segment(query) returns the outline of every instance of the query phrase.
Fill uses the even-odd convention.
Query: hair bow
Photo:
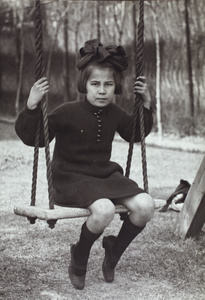
[[[92,40],[85,42],[85,46],[80,49],[80,59],[77,65],[78,69],[82,69],[87,66],[90,62],[95,61],[100,63],[103,62],[108,62],[112,64],[118,71],[124,71],[128,66],[128,59],[126,55],[126,53],[123,47],[121,46],[115,46],[111,45],[111,46],[104,47],[102,43],[98,42],[98,40],[94,39],[96,40]]]

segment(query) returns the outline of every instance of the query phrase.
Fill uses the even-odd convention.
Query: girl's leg
[[[86,265],[88,260],[91,248],[93,244],[100,236],[112,220],[114,216],[115,212],[115,207],[112,202],[108,199],[99,199],[89,206],[89,210],[91,211],[91,215],[89,216],[87,220],[82,226],[80,238],[77,244],[76,245],[74,255],[75,261],[80,265]]]
[[[150,221],[153,216],[155,207],[153,198],[149,195],[145,193],[140,193],[138,195],[120,200],[120,203],[124,205],[129,211],[130,212],[129,217],[130,220],[133,225],[140,227],[144,227],[148,221]]]
[[[114,204],[108,199],[104,198],[96,201],[88,207],[91,212],[91,214],[87,220],[87,226],[90,231],[97,234],[102,233],[104,229],[108,226],[113,219],[115,214],[115,208]]]
[[[124,220],[123,224],[119,233],[117,237],[112,236],[104,237],[103,242],[103,246],[105,249],[105,258],[103,264],[103,271],[104,277],[107,282],[112,282],[114,279],[114,271],[115,267],[121,256],[125,250],[135,237],[145,228],[146,224],[152,217],[154,213],[154,201],[149,195],[145,193],[141,193],[133,197],[126,198],[121,200],[120,203],[124,205],[130,212],[129,216]]]
[[[72,245],[71,250],[71,262],[69,268],[69,275],[72,283],[75,288],[80,289],[84,289],[86,271],[87,263],[92,245],[100,236],[105,228],[112,220],[114,216],[115,212],[115,207],[112,202],[108,199],[99,199],[89,206],[91,213],[87,220],[82,226],[79,242],[74,245]]]

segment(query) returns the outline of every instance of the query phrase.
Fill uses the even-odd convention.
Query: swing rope
[[[147,168],[146,159],[145,136],[143,107],[142,102],[140,96],[136,95],[135,99],[133,116],[133,127],[132,131],[131,140],[129,146],[126,170],[125,176],[129,178],[131,165],[133,151],[136,128],[137,118],[139,113],[140,125],[141,142],[142,164],[143,172],[144,188],[147,193],[148,191]],[[40,3],[40,0],[35,0],[36,21],[35,24],[35,36],[36,58],[36,81],[43,77],[44,73],[43,54],[43,45],[42,22]],[[52,177],[50,154],[49,144],[48,123],[46,97],[44,97],[41,103],[42,116],[44,137],[45,145],[45,151],[47,171],[48,190],[49,200],[49,208],[54,209]],[[140,13],[138,29],[137,61],[136,66],[136,78],[143,75],[143,61],[144,39],[143,40],[144,32],[144,0],[140,0]],[[35,207],[36,197],[37,175],[38,168],[39,150],[40,136],[41,118],[39,118],[38,128],[36,133],[35,142],[34,152],[33,169],[32,180],[31,201],[30,205]]]
[[[42,21],[40,4],[40,0],[36,0],[35,3],[36,20],[35,25],[35,36],[36,58],[36,81],[43,77],[44,73],[43,54],[43,42],[42,25]],[[45,145],[45,151],[47,171],[48,190],[49,200],[49,208],[52,209],[54,208],[53,193],[52,174],[51,167],[50,152],[49,145],[48,122],[47,112],[46,97],[44,97],[41,103],[42,116],[43,120],[43,129]],[[41,122],[41,118],[39,118],[38,128],[36,133],[35,142],[34,152],[33,171],[32,183],[31,200],[31,206],[35,206],[36,196],[37,176],[38,166],[39,150],[40,132]]]
[[[144,186],[144,190],[148,193],[148,181],[147,170],[146,153],[145,138],[144,119],[143,106],[140,95],[136,95],[135,97],[133,117],[133,126],[131,140],[130,140],[128,153],[126,169],[125,176],[129,178],[133,152],[135,135],[136,129],[137,118],[139,114],[140,126],[141,144],[142,166]],[[140,0],[139,5],[139,14],[138,35],[137,54],[136,65],[136,78],[143,75],[144,52],[144,0]]]

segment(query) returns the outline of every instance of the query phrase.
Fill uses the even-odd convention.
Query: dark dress
[[[129,141],[132,129],[132,116],[130,116],[123,110],[113,103],[103,108],[93,106],[85,99],[81,101],[68,102],[58,107],[48,115],[49,140],[56,139],[52,162],[52,170],[54,193],[54,200],[56,204],[61,205],[77,207],[86,207],[98,199],[103,198],[109,198],[115,203],[118,199],[135,195],[143,192],[134,181],[124,176],[121,166],[114,162],[110,161],[113,140],[116,130],[124,140]],[[23,142],[27,145],[34,147],[35,135],[39,117],[42,111],[38,108],[31,110],[24,107],[18,117],[15,126],[16,132]],[[146,136],[151,130],[153,121],[152,116],[152,111],[144,108],[145,130]],[[140,142],[139,125],[137,123],[136,136],[135,142]],[[44,146],[43,135],[40,139],[40,147]]]

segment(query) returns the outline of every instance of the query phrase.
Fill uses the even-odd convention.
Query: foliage
[[[105,44],[116,43],[125,46],[129,59],[130,67],[126,75],[123,95],[115,100],[130,113],[133,105],[132,85],[135,72],[135,52],[134,37],[136,33],[135,23],[133,19],[133,12],[135,8],[138,21],[138,2],[130,1],[71,1],[57,0],[53,1],[41,0],[44,40],[44,56],[47,73],[50,79],[51,90],[50,95],[49,110],[64,101],[72,101],[81,97],[76,90],[76,53],[86,40],[96,38],[99,34],[101,41]],[[171,0],[167,1],[161,0],[153,1],[145,1],[145,38],[144,61],[144,73],[147,78],[153,102],[155,108],[156,82],[156,48],[154,15],[158,16],[158,24],[161,67],[161,88],[162,114],[167,116],[163,120],[163,129],[177,132],[181,134],[176,124],[181,117],[188,122],[182,134],[188,134],[187,128],[192,121],[190,115],[189,82],[187,65],[185,27],[185,13],[184,0]],[[1,0],[2,11],[0,15],[1,27],[0,31],[1,39],[0,62],[1,66],[0,79],[0,90],[1,96],[0,105],[2,113],[15,114],[14,102],[18,79],[19,63],[19,49],[21,44],[20,33],[14,29],[20,26],[20,18],[23,9],[24,50],[23,83],[21,90],[20,108],[22,106],[35,79],[35,69],[34,24],[35,17],[33,1],[29,0],[6,1]],[[205,44],[204,33],[205,21],[203,17],[205,8],[202,0],[189,0],[189,22],[191,33],[191,47],[194,88],[195,133],[202,135],[205,134],[201,130],[204,126],[203,116],[205,87],[204,86],[205,67],[203,63],[205,54],[204,49]]]

